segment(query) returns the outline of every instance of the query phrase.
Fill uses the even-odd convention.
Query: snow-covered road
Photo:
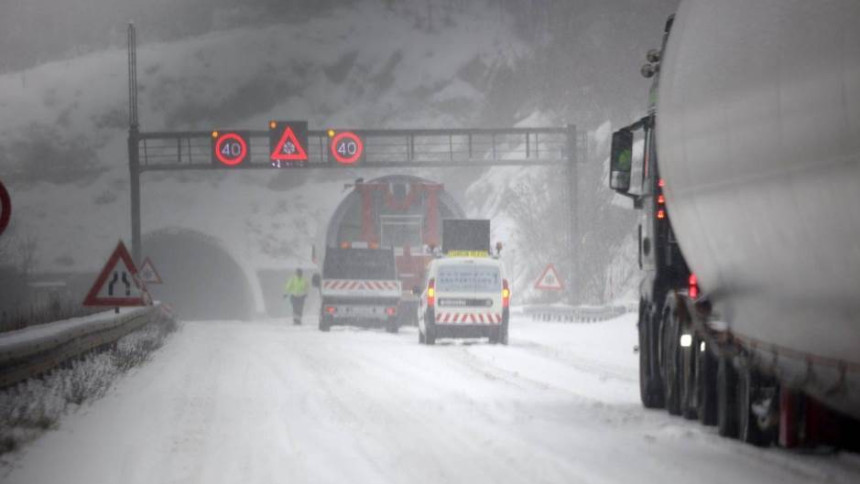
[[[294,327],[277,321],[243,322],[188,322],[148,364],[124,377],[105,398],[66,418],[58,430],[49,432],[22,453],[11,472],[0,479],[9,483],[336,483],[537,482],[592,483],[660,482],[739,483],[860,482],[860,459],[853,455],[814,456],[753,448],[720,438],[712,429],[639,407],[633,315],[598,324],[535,323],[514,317],[510,347],[458,343],[419,347],[414,329],[405,329],[399,335],[347,329],[324,334],[312,326]]]

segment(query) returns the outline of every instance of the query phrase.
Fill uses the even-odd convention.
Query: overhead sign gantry
[[[133,26],[129,25],[129,132],[128,143],[131,192],[132,252],[134,261],[141,262],[140,177],[142,173],[160,171],[262,169],[383,169],[491,167],[498,166],[561,166],[565,169],[567,205],[572,213],[567,231],[572,263],[568,277],[577,272],[580,265],[577,239],[578,225],[576,197],[577,165],[579,148],[585,146],[575,126],[543,128],[417,129],[341,129],[309,130],[306,120],[271,121],[265,130],[227,130],[168,132],[142,132],[139,128],[137,97],[136,34]]]

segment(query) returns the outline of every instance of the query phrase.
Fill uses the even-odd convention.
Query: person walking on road
[[[294,325],[301,325],[304,303],[306,297],[308,292],[308,283],[307,279],[303,277],[303,273],[301,269],[296,269],[295,275],[288,280],[284,287],[284,298],[289,296],[293,311],[293,317]]]

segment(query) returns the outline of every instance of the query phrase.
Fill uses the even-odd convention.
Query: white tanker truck
[[[613,134],[610,186],[643,211],[639,230],[639,259],[644,275],[640,288],[639,341],[642,404],[717,425],[721,434],[763,446],[775,441],[784,446],[824,443],[858,447],[860,410],[860,27],[860,2],[853,0],[804,1],[800,0],[683,0],[676,15],[667,22],[662,50],[650,52],[642,74],[653,78],[652,105],[647,116]]]

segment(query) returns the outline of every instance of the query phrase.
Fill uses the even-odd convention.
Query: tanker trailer
[[[666,26],[662,49],[649,52],[642,74],[654,78],[649,114],[613,134],[609,187],[633,199],[634,207],[642,210],[639,228],[639,259],[643,274],[638,324],[641,398],[645,407],[665,407],[671,412],[718,425],[720,434],[763,446],[775,441],[784,446],[825,442],[857,446],[857,420],[860,416],[860,28],[860,3],[853,0],[803,1],[684,0]]]
[[[397,275],[400,282],[401,294],[397,312],[400,326],[417,324],[417,315],[418,298],[412,294],[412,288],[423,285],[427,265],[433,256],[432,249],[440,245],[443,219],[465,219],[463,209],[452,196],[444,190],[444,185],[419,177],[403,175],[390,175],[366,181],[360,179],[353,184],[350,192],[335,209],[327,228],[325,238],[326,252],[330,248],[348,249],[353,248],[393,248]]]

